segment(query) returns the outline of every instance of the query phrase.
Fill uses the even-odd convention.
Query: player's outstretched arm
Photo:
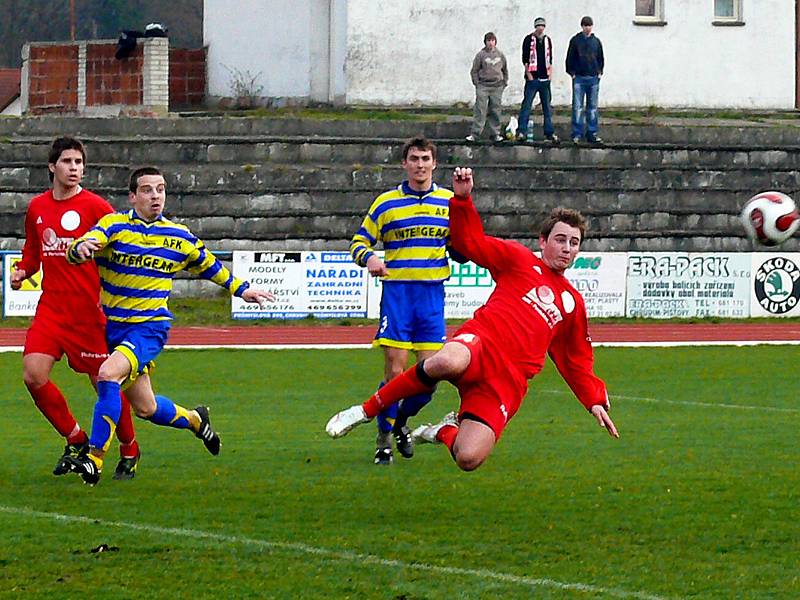
[[[267,302],[275,302],[275,297],[272,293],[265,291],[251,288],[247,288],[241,295],[242,299],[251,303],[258,303],[263,309]]]
[[[608,414],[605,408],[601,405],[595,405],[591,407],[591,412],[598,422],[600,426],[605,428],[612,437],[619,438],[619,434],[613,421]]]
[[[90,238],[88,239],[80,240],[71,247],[68,257],[73,262],[82,263],[92,259],[95,253],[103,249],[102,243]]]

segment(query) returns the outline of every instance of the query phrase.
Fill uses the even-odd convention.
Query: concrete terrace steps
[[[302,137],[258,137],[231,138],[124,138],[84,138],[88,151],[90,164],[150,164],[156,158],[162,163],[187,162],[233,164],[246,164],[268,162],[279,164],[314,163],[348,163],[356,165],[399,164],[403,140],[334,138],[308,140]],[[691,165],[701,167],[726,166],[737,167],[800,168],[800,145],[775,146],[707,145],[656,143],[609,143],[597,148],[587,145],[536,143],[466,144],[460,140],[438,140],[439,164],[580,164],[626,166],[644,166]],[[14,138],[0,142],[0,164],[30,163],[40,165],[46,160],[51,138]]]
[[[581,209],[590,221],[590,234],[585,243],[585,250],[621,250],[745,251],[751,249],[737,218],[741,205],[753,192],[775,188],[795,195],[800,188],[800,127],[791,124],[781,127],[756,124],[717,124],[603,123],[604,146],[500,143],[465,144],[469,120],[446,118],[439,122],[381,121],[337,121],[203,117],[184,119],[82,119],[51,117],[40,119],[0,119],[0,248],[20,248],[22,241],[22,218],[31,196],[50,186],[44,164],[51,139],[66,130],[86,141],[90,159],[84,186],[107,196],[118,209],[127,208],[127,183],[130,165],[156,164],[166,172],[169,190],[167,215],[188,225],[215,250],[252,249],[344,249],[376,194],[396,186],[405,174],[399,165],[402,143],[420,131],[436,141],[440,154],[435,180],[447,187],[455,164],[476,167],[476,200],[490,234],[533,242],[540,218],[555,204]],[[785,249],[800,249],[796,238]]]
[[[793,195],[800,187],[800,171],[795,169],[718,167],[705,169],[692,166],[624,167],[609,165],[537,165],[535,169],[528,165],[510,164],[506,165],[476,164],[476,190],[524,190],[534,194],[557,190],[638,192],[654,193],[666,190],[727,190],[743,200],[757,190],[780,189]],[[270,163],[237,165],[217,164],[162,164],[171,193],[189,194],[230,193],[287,193],[305,191],[375,191],[395,187],[405,174],[399,165],[289,164]],[[47,172],[39,165],[19,163],[14,166],[0,167],[0,192],[34,192],[49,186]],[[96,165],[87,171],[83,184],[88,188],[111,193],[126,193],[130,168],[126,165]],[[451,176],[451,166],[442,166],[437,171],[436,180],[447,186]]]
[[[140,118],[114,118],[40,117],[0,119],[0,137],[36,136],[51,137],[68,132],[79,137],[92,138],[104,136],[122,137],[151,136],[169,139],[184,136],[208,137],[217,136],[292,136],[353,139],[373,138],[384,139],[405,139],[421,133],[434,140],[463,140],[469,129],[469,118],[449,115],[419,115],[416,120],[357,120],[310,118],[272,118],[220,116],[154,119]],[[602,134],[605,139],[616,142],[749,146],[781,146],[797,144],[800,121],[789,119],[767,122],[727,120],[664,118],[634,115],[626,121],[615,119],[602,119]],[[563,138],[569,138],[569,127],[563,117],[556,117],[556,132]],[[534,119],[537,134],[539,130],[539,121]]]

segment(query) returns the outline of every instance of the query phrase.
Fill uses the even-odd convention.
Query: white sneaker
[[[419,426],[412,431],[411,436],[415,444],[420,443],[426,443],[437,444],[441,443],[437,438],[438,433],[445,425],[452,425],[458,427],[458,422],[456,412],[451,412],[446,415],[437,424],[427,424]]]
[[[342,437],[348,433],[355,427],[370,420],[366,415],[362,406],[360,405],[355,405],[336,414],[329,420],[326,426],[326,433],[333,438],[337,438]]]

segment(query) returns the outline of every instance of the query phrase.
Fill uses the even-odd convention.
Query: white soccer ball
[[[741,220],[749,238],[759,245],[773,247],[780,245],[792,236],[800,227],[800,214],[793,199],[785,194],[775,191],[766,191],[753,196],[744,206],[741,213]]]

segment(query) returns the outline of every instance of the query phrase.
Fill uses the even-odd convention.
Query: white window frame
[[[636,25],[663,26],[667,24],[664,18],[664,4],[665,0],[654,0],[654,15],[636,15],[636,5],[634,0],[634,14],[633,23]]]
[[[712,24],[718,26],[739,26],[744,25],[743,10],[743,0],[732,0],[733,10],[733,16],[718,16],[715,11],[716,9],[716,0],[712,0],[712,5],[713,19]]]

